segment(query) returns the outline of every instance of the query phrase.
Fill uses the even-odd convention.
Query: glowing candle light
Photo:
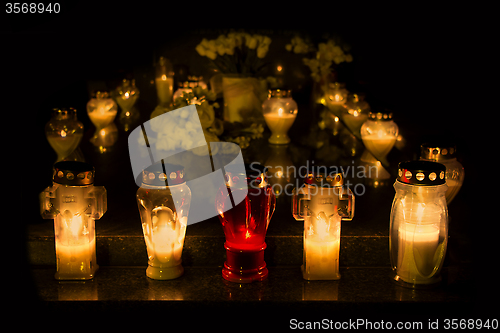
[[[145,274],[152,279],[163,280],[173,279],[182,275],[184,271],[181,258],[186,230],[191,197],[191,192],[185,181],[183,168],[176,165],[166,164],[162,162],[153,165],[142,172],[142,183],[137,192],[136,197],[141,218],[143,232],[148,254],[148,266]]]
[[[395,275],[394,279],[400,283],[412,287],[434,284],[441,280],[439,273],[443,263],[446,251],[447,239],[448,218],[445,194],[447,187],[445,180],[445,167],[439,163],[423,161],[401,162],[398,168],[398,177],[394,185],[396,192],[391,212],[390,245],[391,263]]]
[[[93,186],[94,170],[92,166],[82,162],[65,161],[54,164],[53,186],[47,188],[40,194],[41,214],[45,219],[54,219],[56,257],[57,269],[55,279],[68,280],[83,280],[93,278],[98,266],[96,260],[95,237],[95,219],[99,219],[107,210],[106,191],[104,187]]]
[[[222,271],[223,278],[231,282],[248,283],[255,281],[261,281],[267,278],[268,272],[264,258],[264,251],[267,247],[265,240],[267,229],[275,207],[275,197],[270,186],[267,181],[267,171],[265,167],[252,165],[246,168],[246,174],[241,174],[239,169],[225,166],[226,178],[226,185],[219,189],[216,201],[216,209],[219,213],[219,218],[222,224],[226,239],[225,245],[227,258]],[[235,201],[235,207],[231,203]]]
[[[335,280],[340,279],[339,266],[340,236],[341,220],[352,220],[354,213],[354,196],[351,191],[342,189],[343,181],[341,173],[327,175],[317,172],[313,172],[308,175],[302,188],[294,189],[293,204],[293,215],[295,219],[304,221],[304,249],[302,270],[303,278],[307,280]]]
[[[68,159],[76,159],[76,156],[72,158],[75,154],[71,154],[77,149],[83,135],[83,124],[77,120],[76,113],[76,109],[72,108],[66,109],[54,109],[51,120],[46,124],[45,128],[46,138],[51,146],[57,154],[57,161],[60,161]]]
[[[173,86],[174,80],[173,78],[174,74],[172,70],[172,66],[170,61],[164,57],[160,57],[158,63],[156,67],[156,77],[155,79],[157,94],[159,101],[159,105],[163,106],[167,106],[172,103],[173,91]]]
[[[288,131],[293,124],[295,120],[298,110],[296,102],[291,97],[291,90],[286,91],[277,89],[275,90],[271,90],[268,96],[268,100],[263,103],[263,112],[266,123],[272,134],[269,140],[270,143],[275,144],[286,144],[290,142],[290,139],[287,134]]]

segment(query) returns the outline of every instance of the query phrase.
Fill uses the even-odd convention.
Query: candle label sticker
[[[184,170],[182,175],[168,174],[167,182],[182,176],[192,193],[191,206],[189,213],[188,225],[202,221],[220,214],[215,210],[215,199],[219,188],[225,184],[225,167],[231,165],[233,169],[238,168],[239,174],[246,175],[242,153],[240,148],[237,144],[229,142],[207,142],[201,122],[195,105],[190,105],[157,116],[145,122],[133,130],[128,138],[129,155],[134,178],[139,187],[142,183],[142,171],[151,165],[156,163],[171,164],[181,166]],[[232,196],[232,202],[236,205],[244,199],[247,193],[239,191],[237,196]],[[226,209],[232,209],[229,204]]]

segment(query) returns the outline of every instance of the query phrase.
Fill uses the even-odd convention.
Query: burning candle
[[[363,124],[368,118],[368,112],[370,107],[366,101],[364,101],[363,95],[357,94],[351,94],[349,99],[344,106],[344,110],[345,110],[341,116],[342,119],[354,136],[360,137],[360,129]]]
[[[443,263],[446,251],[447,239],[448,218],[445,194],[447,187],[445,180],[445,167],[439,163],[424,161],[401,162],[398,167],[398,176],[394,185],[396,192],[391,212],[390,241],[391,264],[395,275],[394,279],[404,285],[412,287],[434,284],[441,280],[439,273]]]
[[[112,123],[116,116],[117,112],[117,104],[109,97],[109,93],[106,91],[97,91],[94,98],[91,99],[87,104],[87,112],[90,119],[96,128],[96,131],[90,141],[96,146],[102,146],[102,143],[100,139],[100,135],[102,135],[101,130],[105,128]]]
[[[304,247],[302,271],[303,278],[307,280],[340,280],[339,265],[340,237],[341,220],[352,220],[354,213],[354,196],[351,191],[342,188],[343,183],[342,174],[338,173],[327,174],[315,170],[308,175],[303,186],[298,189],[294,189],[293,204],[293,215],[296,220],[304,220]]]
[[[173,91],[174,80],[173,78],[174,74],[172,70],[172,66],[170,61],[164,57],[160,57],[158,63],[156,67],[156,77],[155,79],[157,94],[159,101],[159,105],[163,106],[167,106],[172,103]]]
[[[219,190],[216,199],[216,209],[219,214],[219,218],[222,224],[226,240],[225,245],[227,258],[222,271],[223,278],[231,282],[244,283],[250,283],[254,281],[261,281],[267,278],[268,272],[264,258],[264,251],[267,247],[265,240],[267,229],[275,207],[275,197],[267,178],[267,169],[259,165],[246,166],[246,170],[242,174],[241,165],[231,165],[225,166],[226,182]]]
[[[304,263],[302,267],[304,278],[308,280],[321,280],[328,279],[335,280],[340,279],[339,266],[340,236],[340,226],[341,218],[337,213],[330,217],[326,216],[325,212],[321,211],[317,216],[313,216],[309,218],[304,219],[305,223],[304,240]]]
[[[325,94],[324,103],[327,107],[335,116],[339,116],[344,108],[343,107],[347,100],[348,92],[345,88],[345,84],[343,83],[334,82],[329,84],[327,90]]]
[[[55,279],[70,280],[83,280],[93,278],[98,266],[96,261],[95,238],[95,219],[99,219],[106,212],[107,206],[106,191],[104,187],[93,186],[94,174],[94,169],[91,165],[82,162],[64,161],[54,164],[53,181],[53,186],[46,188],[40,195],[41,215],[47,219],[54,218],[55,243],[57,272],[56,270]]]
[[[287,134],[288,131],[294,122],[298,111],[296,102],[291,97],[291,90],[286,91],[278,89],[274,90],[270,90],[267,100],[263,104],[263,112],[266,123],[272,134],[269,140],[270,143],[275,144],[286,144],[290,142],[290,139]]]
[[[368,151],[367,154],[372,156],[363,155],[362,160],[368,162],[376,162],[377,160],[387,164],[386,157],[396,142],[398,134],[398,127],[392,119],[392,113],[370,112],[368,118],[369,118],[361,127],[360,133],[364,144]]]
[[[61,161],[66,159],[70,159],[72,154],[77,148],[81,140],[83,133],[83,124],[77,120],[76,113],[76,109],[72,108],[66,109],[54,109],[52,117],[45,127],[46,138],[51,146],[57,154],[57,161]]]
[[[184,271],[181,258],[186,230],[191,198],[191,192],[185,181],[184,169],[178,165],[166,164],[162,162],[147,167],[142,173],[142,183],[136,194],[148,256],[148,266],[145,273],[149,278],[161,280],[174,279],[182,275]]]

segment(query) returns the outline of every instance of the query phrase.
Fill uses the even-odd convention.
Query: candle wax
[[[156,81],[156,84],[157,94],[161,105],[167,105],[172,102],[173,90],[173,78],[172,78],[166,77],[168,78],[156,78],[155,83]]]
[[[289,114],[278,114],[272,113],[270,114],[263,114],[267,125],[271,131],[272,135],[269,140],[270,143],[280,144],[281,143],[288,143],[290,140],[287,135],[288,131],[294,122],[297,115]]]
[[[368,150],[379,160],[385,157],[390,151],[394,145],[396,141],[396,137],[391,135],[380,136],[377,134],[366,135],[368,136],[363,135],[362,140]]]
[[[67,156],[71,154],[77,147],[82,137],[82,134],[66,134],[65,138],[59,135],[48,135],[47,139],[52,148],[55,150],[58,155],[58,159],[62,159]]]
[[[56,279],[91,279],[98,267],[96,261],[95,238],[92,238],[91,242],[86,242],[74,244],[63,244],[63,242],[56,240],[56,248],[57,268]]]
[[[303,277],[308,280],[334,280],[340,278],[339,269],[339,260],[340,240],[319,241],[310,238],[304,237],[304,251],[305,263],[302,267],[303,273]]]
[[[424,283],[432,281],[435,264],[435,254],[438,250],[439,236],[439,230],[433,226],[404,223],[399,230],[399,241],[398,260],[397,273],[403,281],[410,283]]]
[[[341,218],[337,213],[330,217],[322,211],[316,216],[313,214],[305,219],[304,242],[304,263],[302,267],[303,278],[309,280],[335,280],[340,279],[339,268],[340,234],[340,228]]]
[[[92,122],[98,129],[103,128],[110,124],[114,119],[116,116],[117,112],[116,110],[112,111],[107,111],[105,112],[98,109],[88,114],[89,117]]]

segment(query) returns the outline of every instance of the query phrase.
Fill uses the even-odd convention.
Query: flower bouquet
[[[306,57],[302,59],[304,63],[311,71],[311,77],[317,82],[319,82],[326,77],[335,72],[336,66],[344,62],[352,62],[352,55],[348,53],[332,39],[330,39],[325,43],[319,43],[317,49],[309,42],[297,36],[291,39],[291,43],[285,46],[288,51],[292,51],[297,54],[305,54],[309,53],[313,56],[309,58]]]
[[[211,40],[204,39],[195,47],[199,55],[207,57],[211,64],[219,73],[211,81],[213,91],[218,92],[218,86],[221,86],[224,102],[224,121],[237,122],[263,120],[261,106],[267,95],[266,89],[256,76],[266,64],[262,61],[269,49],[271,39],[266,36],[241,32],[232,32],[225,35],[220,35],[217,39]]]
[[[264,129],[262,125],[254,123],[247,126],[240,124],[227,124],[226,133],[224,133],[225,128],[222,120],[216,118],[214,108],[219,108],[219,104],[215,102],[216,98],[215,93],[207,89],[200,87],[194,87],[191,92],[184,92],[181,96],[176,98],[172,106],[168,107],[157,106],[151,115],[151,119],[167,112],[184,107],[195,103],[201,127],[203,128],[203,138],[197,133],[192,133],[191,129],[196,128],[193,125],[196,119],[182,118],[174,122],[166,122],[151,129],[157,133],[157,138],[151,143],[156,145],[156,150],[174,150],[189,147],[194,140],[200,141],[200,145],[204,145],[204,142],[219,142],[221,137],[225,142],[233,142],[239,145],[241,149],[247,148],[251,140],[262,137]],[[193,149],[193,154],[201,156],[206,155],[207,151],[203,149]],[[215,145],[211,152],[212,156],[218,153],[218,145]],[[227,145],[223,145],[224,149],[229,149],[235,146]],[[222,151],[223,154],[235,153],[233,151]]]

